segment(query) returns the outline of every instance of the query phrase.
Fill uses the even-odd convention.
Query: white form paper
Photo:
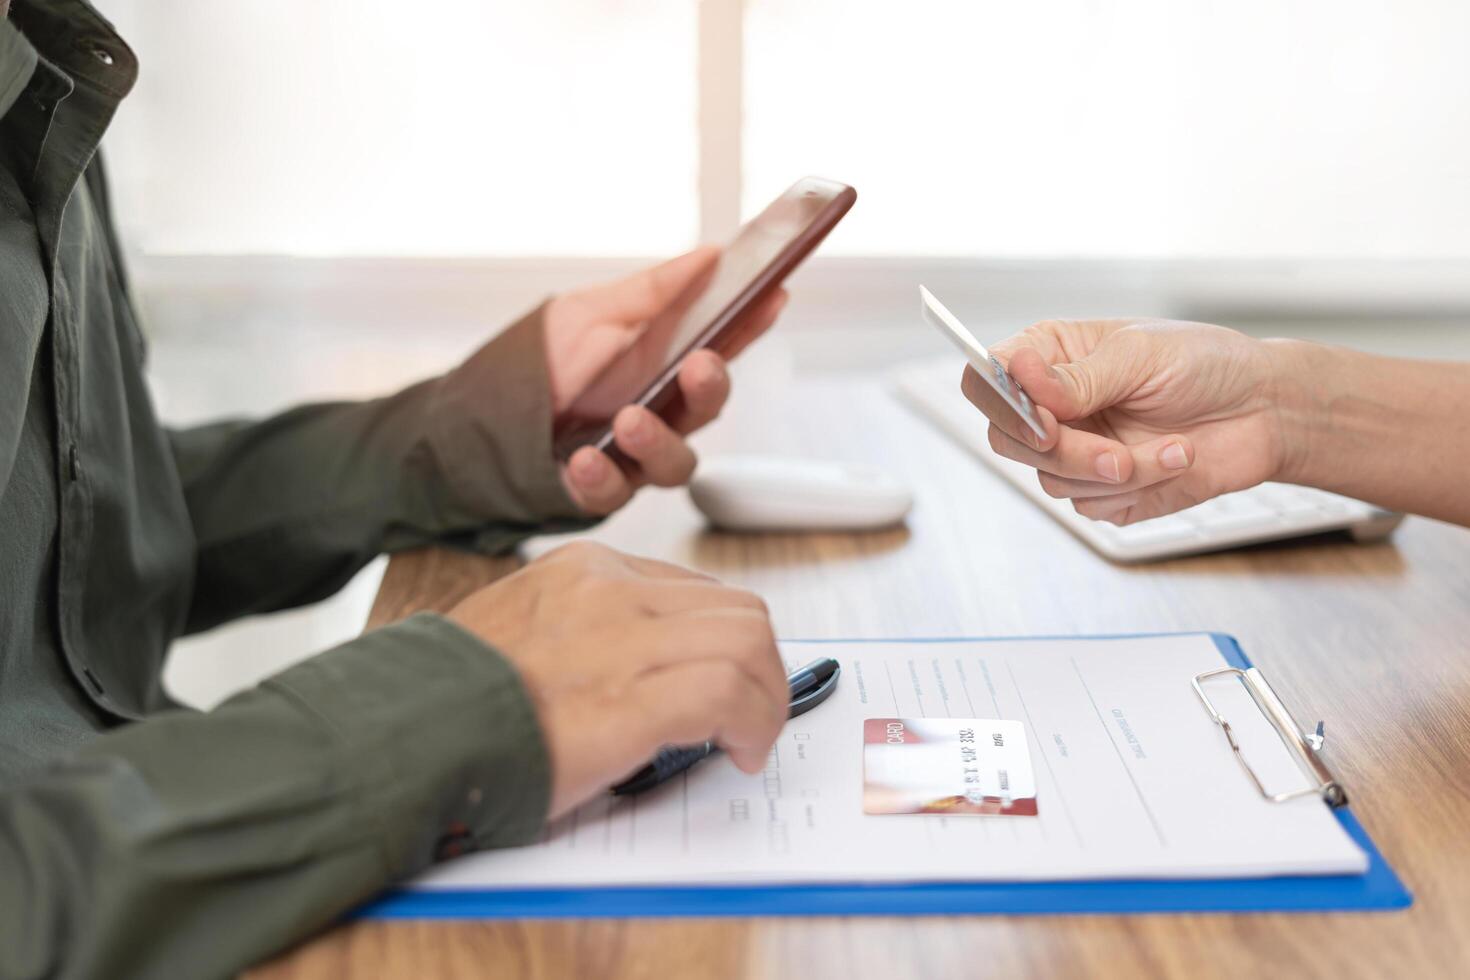
[[[1194,674],[1226,665],[1210,636],[1186,635],[1122,639],[782,643],[782,653],[791,668],[828,655],[843,665],[838,689],[826,703],[787,724],[762,773],[746,776],[720,755],[639,797],[601,797],[548,827],[540,844],[468,856],[439,866],[411,884],[417,888],[499,888],[656,883],[894,881],[1218,877],[1363,873],[1368,859],[1318,797],[1273,804],[1260,798],[1190,687]],[[1038,787],[1039,816],[864,815],[863,811],[863,720],[869,717],[912,718],[937,716],[1018,720],[1025,725]],[[1307,782],[1278,736],[1238,680],[1209,681],[1208,691],[1268,789],[1279,791]]]

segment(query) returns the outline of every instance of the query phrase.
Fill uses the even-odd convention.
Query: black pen
[[[709,741],[697,745],[685,746],[667,746],[660,750],[651,762],[611,789],[613,795],[628,795],[642,792],[664,782],[717,751],[715,744]],[[821,658],[791,673],[788,678],[790,704],[788,718],[794,718],[810,710],[827,699],[835,689],[840,671],[838,662],[830,658]]]

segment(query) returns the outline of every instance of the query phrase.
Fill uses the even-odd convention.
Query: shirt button
[[[68,457],[68,468],[70,479],[75,482],[79,477],[80,470],[79,453],[76,444],[72,443],[69,448]]]
[[[104,66],[113,66],[115,59],[111,52],[104,46],[95,40],[82,38],[76,42],[76,47],[93,58]]]

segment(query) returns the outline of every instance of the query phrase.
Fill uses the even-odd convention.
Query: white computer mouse
[[[729,531],[816,531],[877,529],[899,523],[911,509],[913,496],[909,488],[879,468],[869,465],[749,455],[733,455],[702,459],[689,487],[691,499],[713,526]]]

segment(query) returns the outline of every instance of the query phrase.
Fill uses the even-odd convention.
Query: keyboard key
[[[1254,528],[1267,528],[1276,526],[1282,521],[1278,511],[1251,493],[1245,492],[1228,494],[1186,511],[1186,515],[1194,515],[1198,527],[1205,532],[1223,532]]]
[[[1195,525],[1177,515],[1169,515],[1116,529],[1119,542],[1131,546],[1151,546],[1168,542],[1185,542],[1195,540],[1199,537],[1199,532]]]

